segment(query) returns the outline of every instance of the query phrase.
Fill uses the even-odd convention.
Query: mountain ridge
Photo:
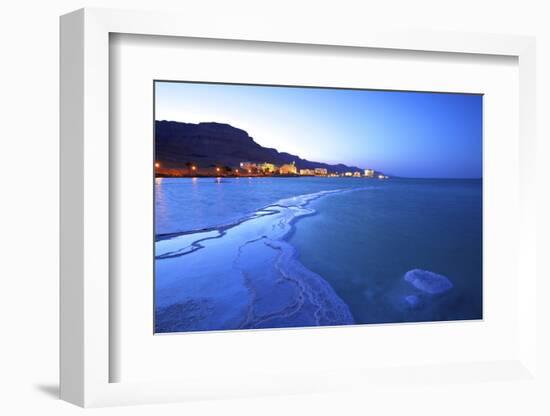
[[[363,168],[341,164],[333,164],[311,161],[287,152],[282,152],[274,148],[263,147],[259,144],[244,130],[224,123],[212,122],[190,123],[162,120],[156,120],[155,125],[155,153],[156,161],[168,168],[180,168],[185,164],[191,163],[203,167],[223,165],[233,168],[238,167],[241,162],[285,164],[295,162],[298,169],[307,169],[324,168],[335,173],[343,173],[347,171],[356,171],[363,172]]]

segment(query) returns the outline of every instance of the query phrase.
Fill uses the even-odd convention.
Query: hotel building
[[[297,169],[295,165],[295,162],[290,163],[292,164],[286,164],[282,165],[279,169],[279,173],[282,175],[295,174],[297,173]]]
[[[273,173],[276,171],[276,167],[274,164],[265,162],[267,163],[265,163],[261,164],[260,167],[261,170],[266,173]]]
[[[258,167],[259,166],[255,163],[251,162],[241,162],[240,164],[240,168],[250,171],[252,170],[256,170]]]

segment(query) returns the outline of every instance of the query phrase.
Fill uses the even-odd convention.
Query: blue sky
[[[193,123],[216,121],[246,130],[255,141],[265,147],[272,147],[313,161],[353,165],[362,168],[372,168],[393,175],[410,177],[459,178],[480,178],[482,174],[482,96],[478,95],[311,88],[301,88],[167,82],[155,82],[156,120],[169,120]]]

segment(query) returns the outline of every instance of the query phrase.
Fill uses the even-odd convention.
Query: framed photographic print
[[[219,330],[298,327],[451,320],[482,319],[482,95],[474,94],[225,84],[155,81],[155,333]]]
[[[534,192],[530,170],[534,164],[535,117],[534,42],[530,37],[389,31],[373,27],[358,34],[313,24],[306,34],[299,26],[280,27],[266,22],[250,21],[236,34],[229,21],[206,25],[201,20],[163,13],[84,9],[61,18],[61,398],[83,407],[334,391],[382,392],[388,384],[397,389],[459,382],[485,389],[483,382],[537,383],[535,352],[537,345]]]

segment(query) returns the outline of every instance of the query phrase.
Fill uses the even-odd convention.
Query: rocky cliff
[[[298,169],[304,169],[325,168],[332,172],[363,171],[359,168],[342,164],[330,165],[325,163],[310,161],[288,153],[280,152],[276,149],[263,147],[254,141],[246,131],[224,124],[211,122],[195,124],[170,121],[155,121],[155,139],[156,161],[161,163],[165,168],[182,168],[187,162],[203,167],[218,165],[233,167],[238,167],[241,162],[272,163],[279,165],[295,162]]]

